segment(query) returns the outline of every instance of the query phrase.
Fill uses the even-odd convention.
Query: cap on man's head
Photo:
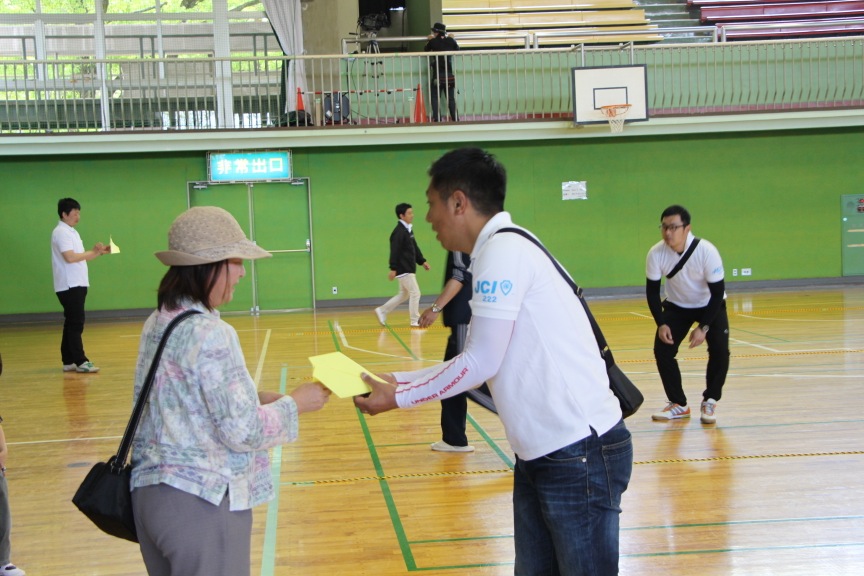
[[[443,23],[439,23],[435,22],[431,29],[431,30],[438,33],[446,33],[446,27]]]

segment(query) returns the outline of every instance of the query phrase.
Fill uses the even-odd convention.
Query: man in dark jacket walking
[[[407,299],[409,303],[410,327],[419,327],[420,312],[419,305],[421,294],[416,278],[416,265],[422,265],[424,269],[428,271],[430,267],[415,240],[412,229],[413,225],[414,213],[412,206],[406,203],[401,203],[396,206],[395,212],[399,220],[390,237],[389,280],[399,279],[399,292],[382,306],[375,309],[375,313],[381,325],[386,325],[386,316]]]

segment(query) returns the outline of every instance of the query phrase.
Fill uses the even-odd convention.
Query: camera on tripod
[[[360,17],[357,22],[358,28],[366,32],[377,32],[384,28],[388,28],[391,24],[389,12],[380,12],[378,13],[371,13]]]

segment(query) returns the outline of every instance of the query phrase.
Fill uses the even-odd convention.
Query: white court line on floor
[[[632,311],[628,313],[630,314],[638,317],[645,318],[653,320],[653,316],[635,312],[633,312]]]
[[[820,353],[855,352],[857,351],[856,349],[843,347],[844,348],[815,348],[795,349],[781,350],[761,345],[730,337],[730,341],[764,350],[772,353],[788,355],[787,354],[803,353],[807,354]]]
[[[12,446],[35,445],[48,444],[95,441],[112,440],[116,441],[123,437],[121,435],[115,435],[117,436],[97,437],[93,437],[54,439],[31,441],[27,441],[7,442],[8,445]]]
[[[778,373],[746,373],[728,372],[726,378],[747,378],[751,377],[772,378],[780,378],[784,377],[818,379],[834,379],[838,378],[847,379],[860,379],[860,374],[800,374]],[[658,376],[658,372],[636,371],[623,370],[629,376],[641,375],[652,376]],[[682,371],[682,377],[704,379],[705,375],[704,372],[686,372]]]
[[[254,379],[257,388],[259,387],[264,364],[269,345],[269,341],[271,334],[271,329],[267,329],[263,345],[258,360],[255,372]],[[41,444],[67,442],[95,441],[112,439],[110,440],[115,440],[121,437],[121,435],[116,436],[81,438],[75,438],[51,440],[31,441],[18,442],[17,445],[34,444]]]
[[[133,334],[123,334],[116,337],[120,338],[135,338],[140,339],[142,333],[138,332]],[[258,328],[251,328],[249,329],[235,329],[236,333],[247,332],[254,332],[264,330],[268,330],[270,329]]]
[[[267,328],[264,340],[259,356],[253,380],[254,380],[257,390],[260,386],[261,376],[269,344],[269,342],[272,330]]]
[[[730,337],[730,341],[741,344],[754,347],[760,349],[775,353],[778,353],[782,351],[770,347],[761,345],[738,339]]]
[[[801,374],[779,373],[774,374],[768,373],[764,374],[752,373],[743,374],[735,373],[728,373],[726,377],[755,378],[783,378],[806,379],[854,379],[858,380],[861,378],[860,374]]]
[[[411,360],[415,360],[415,358],[408,356],[403,356],[367,349],[355,347],[349,344],[347,338],[338,321],[333,321],[334,329],[339,337],[343,347],[349,349],[357,351],[394,358]],[[423,358],[417,358],[418,360],[425,361],[429,361]]]
[[[759,320],[767,320],[787,322],[827,322],[842,323],[851,321],[851,319],[804,319],[782,318],[777,318],[765,316],[755,316],[742,313],[736,312],[736,316],[744,318]]]

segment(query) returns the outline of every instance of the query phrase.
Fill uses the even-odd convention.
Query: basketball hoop
[[[614,104],[602,106],[600,108],[601,113],[607,118],[612,133],[619,133],[623,132],[624,123],[627,114],[631,108],[631,104]]]

